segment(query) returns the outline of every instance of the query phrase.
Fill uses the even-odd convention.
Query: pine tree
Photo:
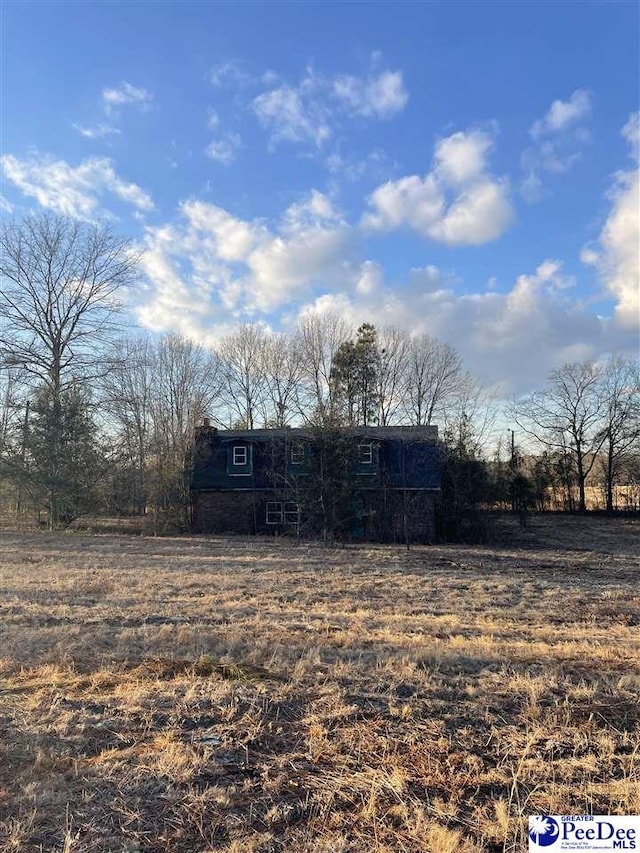
[[[335,404],[338,409],[338,418],[347,426],[368,425],[375,421],[378,408],[378,394],[376,389],[381,357],[378,346],[376,328],[372,324],[364,323],[358,328],[356,341],[347,340],[339,347],[333,359],[331,371]]]
[[[90,414],[87,395],[74,387],[57,394],[44,385],[38,391],[32,407],[26,438],[25,475],[34,496],[48,511],[49,525],[52,529],[69,523],[79,516],[95,508],[99,500],[101,474],[103,463],[97,444],[97,431]]]

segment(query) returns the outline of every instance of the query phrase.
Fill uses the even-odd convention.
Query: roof
[[[382,440],[386,439],[437,442],[438,434],[438,428],[434,425],[428,426],[367,426],[347,427],[339,428],[342,433],[355,437]],[[311,437],[315,433],[312,427],[282,427],[280,428],[267,428],[248,430],[216,430],[217,436],[222,440],[241,440],[264,439],[279,437]],[[200,427],[202,431],[209,429],[214,433],[214,428]]]

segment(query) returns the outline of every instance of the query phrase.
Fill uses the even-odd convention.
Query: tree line
[[[18,513],[41,510],[51,527],[64,524],[85,513],[143,514],[150,510],[155,525],[188,526],[189,462],[195,428],[205,416],[221,428],[287,427],[305,424],[321,428],[366,425],[439,425],[447,448],[447,464],[476,465],[497,494],[501,466],[483,455],[484,439],[496,413],[495,404],[452,347],[428,335],[411,336],[399,329],[363,323],[356,330],[340,315],[305,314],[290,332],[274,333],[258,323],[239,325],[209,348],[175,333],[160,337],[123,327],[123,310],[137,282],[140,258],[130,242],[117,237],[107,226],[82,224],[50,213],[3,224],[0,240],[0,505]],[[605,367],[569,364],[552,374],[548,388],[512,405],[509,416],[548,458],[563,460],[552,480],[578,495],[577,508],[585,509],[585,484],[594,467],[603,466],[608,508],[613,508],[615,484],[629,475],[630,460],[638,458],[638,365],[615,358]],[[531,492],[532,475],[511,453],[507,468],[509,482],[526,481]],[[491,489],[479,490],[477,504],[491,500]],[[473,480],[468,470],[456,488]],[[530,503],[521,484],[520,504]]]
[[[509,408],[516,424],[546,452],[547,458],[555,456],[566,495],[567,509],[587,510],[586,489],[589,476],[594,470],[605,491],[607,511],[614,510],[614,489],[622,480],[637,481],[640,446],[640,372],[638,362],[612,356],[605,365],[598,365],[588,362],[567,364],[551,372],[546,388],[517,401]]]

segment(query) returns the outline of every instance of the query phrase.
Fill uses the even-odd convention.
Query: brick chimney
[[[210,418],[206,417],[203,417],[202,424],[195,427],[195,439],[196,443],[201,443],[212,439],[217,433],[217,429],[211,426]]]

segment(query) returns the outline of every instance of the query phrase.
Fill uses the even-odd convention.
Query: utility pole
[[[517,509],[517,500],[515,492],[514,483],[516,473],[517,465],[515,446],[515,431],[511,428],[511,455],[510,459],[511,481],[511,496],[512,512],[515,513]]]

